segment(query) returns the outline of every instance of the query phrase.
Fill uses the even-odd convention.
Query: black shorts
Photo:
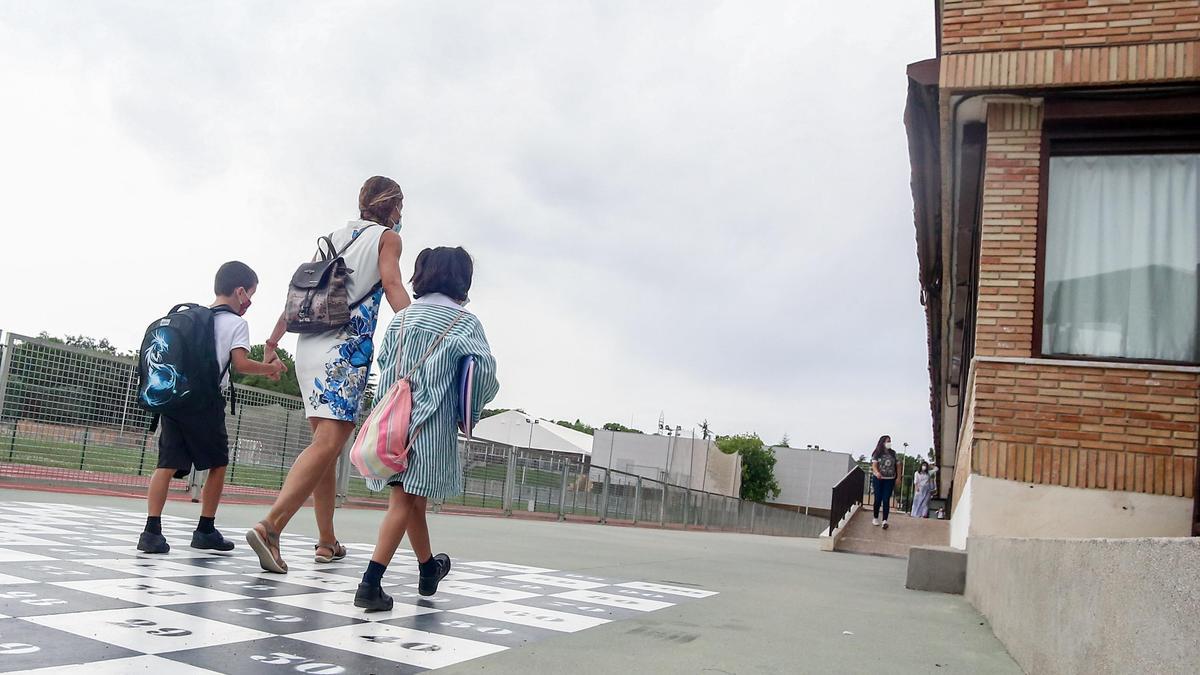
[[[224,401],[219,405],[197,412],[174,415],[162,414],[158,463],[156,467],[187,471],[193,466],[199,471],[228,465],[229,452],[228,439],[225,423]]]

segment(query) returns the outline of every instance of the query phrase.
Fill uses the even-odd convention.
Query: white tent
[[[569,453],[590,456],[593,441],[592,436],[518,411],[512,410],[489,417],[480,421],[473,430],[473,438],[516,447]]]

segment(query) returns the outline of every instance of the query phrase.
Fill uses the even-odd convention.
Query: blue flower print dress
[[[380,283],[379,264],[379,240],[387,229],[372,222],[355,220],[330,235],[335,247],[340,249],[353,239],[355,242],[342,254],[351,271],[347,287],[351,301],[364,298],[352,311],[351,320],[339,329],[325,333],[300,335],[296,355],[296,368],[307,417],[356,421],[366,387],[374,353],[374,338],[380,306],[384,296]]]

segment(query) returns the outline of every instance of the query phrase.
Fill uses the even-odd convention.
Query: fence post
[[[755,533],[755,529],[757,510],[757,504],[750,502],[750,522],[749,529],[750,533]]]
[[[602,490],[601,503],[599,518],[599,523],[606,523],[608,510],[609,492],[611,481],[611,468],[605,468],[604,482]]]
[[[90,427],[84,427],[84,432],[81,453],[80,464],[79,468],[83,471],[85,464],[86,452],[89,436]]]
[[[666,506],[668,497],[669,487],[665,481],[661,483],[662,487],[662,498],[660,504],[660,525],[665,528],[666,522]]]
[[[6,404],[6,397],[13,347],[13,335],[9,332],[5,337],[3,350],[0,353],[0,418],[4,418],[7,407]],[[14,414],[14,424],[16,420],[16,416]]]
[[[353,445],[356,435],[352,433],[344,445],[337,461],[336,470],[335,508],[339,508],[347,501],[348,497],[350,474],[350,469],[349,452]],[[435,512],[437,512],[437,502],[435,502]]]
[[[640,516],[642,485],[642,477],[639,475],[636,479],[633,515],[632,520],[635,525],[638,521]]]
[[[562,474],[558,513],[558,520],[561,521],[565,520],[565,513],[566,495],[568,483],[569,465],[567,462],[563,462],[562,467]]]
[[[232,448],[228,479],[228,484],[233,484],[234,475],[236,471],[237,460],[239,452],[240,429],[242,416],[239,412],[237,416],[237,421],[235,429],[235,438]]]
[[[685,493],[683,503],[683,524],[686,531],[690,524],[690,512],[691,491],[690,487],[684,487]]]
[[[149,434],[149,428],[147,427],[143,432],[143,436],[138,468],[138,475],[141,476],[144,469],[144,463],[145,457]]]
[[[9,460],[11,461],[14,459],[15,447],[15,440],[17,435],[19,419],[14,418],[12,424],[12,430],[10,440]]]
[[[506,468],[502,501],[502,509],[505,515],[511,516],[512,512],[512,504],[514,499],[515,481],[516,450],[515,446],[506,450],[507,455]]]

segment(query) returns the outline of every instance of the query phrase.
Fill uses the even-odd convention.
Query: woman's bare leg
[[[334,528],[334,516],[336,504],[336,497],[337,465],[340,454],[327,468],[325,474],[317,485],[313,492],[313,503],[318,531],[318,544],[330,548],[331,555],[337,554],[333,548],[337,540]]]
[[[311,444],[298,456],[288,474],[273,506],[266,519],[276,532],[282,531],[322,481],[330,467],[334,465],[343,447],[354,430],[354,423],[336,420],[318,419],[313,421],[314,432]]]

